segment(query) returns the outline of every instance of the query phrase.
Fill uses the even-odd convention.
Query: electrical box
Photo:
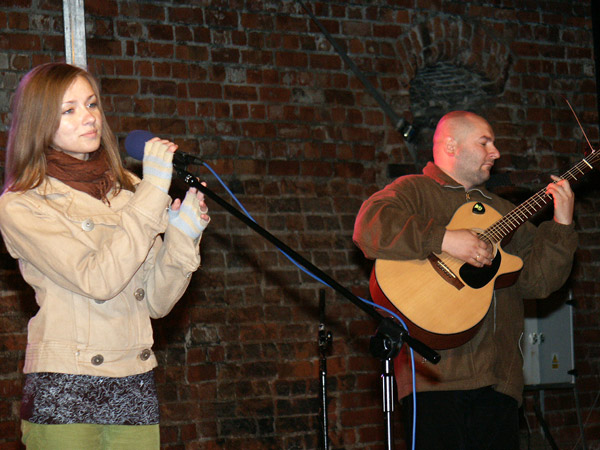
[[[573,336],[573,309],[572,294],[570,290],[568,293],[560,292],[544,300],[525,300],[525,316],[524,333],[521,343],[524,361],[524,377],[526,386],[535,386],[565,384],[575,384],[575,377],[570,373],[575,367]]]

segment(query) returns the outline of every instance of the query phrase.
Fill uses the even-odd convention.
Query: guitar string
[[[545,193],[545,188],[535,194],[523,203],[515,208],[502,218],[493,224],[478,236],[482,239],[493,245],[499,242],[509,234],[546,206],[551,196]],[[584,175],[593,168],[593,164],[600,158],[599,152],[594,150],[587,158],[585,158],[564,174],[560,179],[574,180],[578,180],[575,170]]]
[[[548,203],[546,203],[551,197],[546,195],[542,189],[523,204],[513,210],[509,214],[493,225],[481,235],[484,240],[493,245],[494,242],[489,239],[488,234],[492,235],[497,243],[507,235],[527,220]],[[591,151],[589,155],[564,174],[577,180],[577,177],[571,172],[576,168],[583,176],[589,170],[594,169],[593,165],[599,157],[598,152],[592,146],[578,117],[568,99],[563,97],[574,116],[589,147]],[[505,218],[520,212],[518,208],[525,207],[532,202],[534,202],[538,209],[530,213],[529,217],[525,214],[525,220],[517,225],[513,225],[512,229],[509,225],[505,226]],[[541,205],[536,201],[536,197],[545,204]],[[588,157],[590,159],[591,165],[587,160]],[[582,164],[582,169],[578,168]],[[502,230],[495,230],[499,228]],[[506,219],[510,221],[512,219]]]

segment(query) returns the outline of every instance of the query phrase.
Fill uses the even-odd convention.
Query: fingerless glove
[[[169,223],[177,228],[193,239],[199,238],[209,222],[202,219],[199,202],[196,194],[188,191],[178,211],[169,210]]]
[[[160,142],[146,142],[144,150],[143,165],[143,179],[151,183],[166,193],[168,192],[171,182],[173,166],[172,163],[173,157],[173,153],[168,151],[168,146]]]

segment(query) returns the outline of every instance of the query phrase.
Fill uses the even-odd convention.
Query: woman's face
[[[92,87],[85,77],[78,76],[66,91],[62,101],[61,118],[59,126],[54,136],[53,143],[54,148],[81,160],[87,160],[90,154],[99,148],[101,139],[102,123],[102,118],[97,99]]]

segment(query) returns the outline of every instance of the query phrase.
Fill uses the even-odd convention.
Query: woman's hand
[[[205,197],[203,193],[194,188],[190,188],[187,192],[183,202],[179,199],[174,200],[169,210],[169,222],[193,239],[198,239],[210,221],[210,217],[208,214],[208,208],[205,202]],[[206,182],[202,182],[202,185],[206,186]]]
[[[172,162],[174,153],[179,146],[167,140],[154,137],[145,143],[143,162],[143,179],[151,183],[167,194],[171,183],[173,166]]]

